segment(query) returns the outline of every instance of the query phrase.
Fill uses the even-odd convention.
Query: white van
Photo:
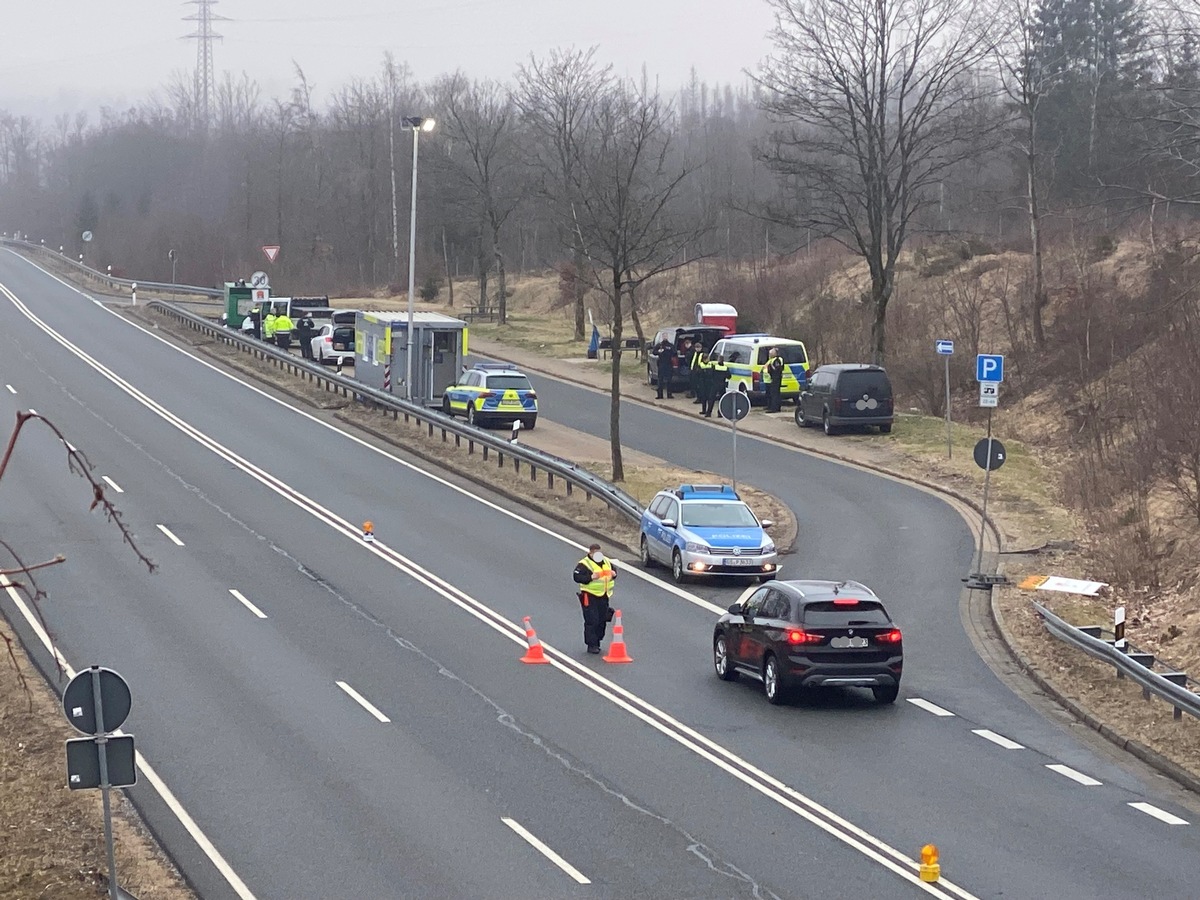
[[[784,363],[781,399],[797,399],[805,386],[810,363],[804,343],[800,341],[758,333],[729,335],[719,340],[710,352],[710,359],[722,354],[729,369],[728,390],[740,390],[754,400],[765,399],[765,384],[762,377],[770,349],[774,347]]]

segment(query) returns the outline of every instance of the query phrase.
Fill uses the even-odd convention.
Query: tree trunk
[[[583,272],[587,262],[582,248],[576,239],[574,243],[574,259],[575,277],[573,286],[574,296],[575,327],[574,340],[582,342],[585,338],[585,326],[586,322],[585,299],[586,293],[583,278]]]
[[[622,277],[620,271],[613,269],[612,276],[613,317],[611,330],[612,344],[611,356],[612,368],[610,406],[610,438],[613,482],[624,482],[623,462],[620,439],[620,374],[622,327]]]
[[[452,309],[454,305],[453,286],[453,282],[449,264],[445,228],[443,228],[442,237],[444,264],[449,295],[448,304]]]
[[[1045,342],[1043,312],[1047,302],[1043,272],[1043,256],[1040,229],[1040,212],[1036,184],[1036,167],[1035,154],[1031,151],[1028,156],[1028,198],[1033,271],[1033,296],[1032,327],[1033,339],[1036,346],[1043,346]]]
[[[645,354],[646,342],[645,334],[638,314],[634,288],[631,286],[629,290],[631,313],[631,318],[639,341],[640,349],[637,355],[642,356]]]
[[[880,366],[884,365],[885,349],[886,311],[894,287],[894,275],[890,266],[885,266],[879,275],[872,277],[873,317],[871,331],[872,363]]]
[[[499,293],[498,312],[498,324],[503,325],[507,323],[507,298],[506,273],[503,255],[499,242],[499,228],[493,223],[492,230],[492,250],[498,273],[498,289]]]
[[[479,290],[478,307],[482,309],[488,305],[488,278],[490,270],[490,255],[484,252],[483,233],[481,228],[478,258],[478,282]]]

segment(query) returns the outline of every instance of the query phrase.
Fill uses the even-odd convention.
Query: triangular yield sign
[[[276,259],[280,251],[280,246],[276,245],[262,246],[263,251],[269,261],[273,263]]]

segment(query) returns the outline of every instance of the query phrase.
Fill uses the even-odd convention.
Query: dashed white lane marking
[[[1023,745],[987,729],[972,729],[973,733],[1006,749],[1014,750],[1021,749],[1025,749]]]
[[[117,493],[124,493],[123,489],[114,481],[109,477],[105,475],[101,478]]]
[[[1146,802],[1131,802],[1128,805],[1169,825],[1188,825],[1188,821],[1178,817]]]
[[[156,527],[173,542],[178,546],[185,546],[183,541],[182,541],[175,535],[164,525],[158,524]]]
[[[936,716],[943,717],[954,717],[955,714],[937,705],[923,699],[917,698],[907,698],[909,703]]]
[[[337,685],[352,698],[371,714],[381,722],[387,723],[391,720],[375,707],[353,688],[345,682],[338,680]]]
[[[564,859],[515,820],[507,817],[502,817],[502,822],[510,828],[579,884],[591,884],[590,880]]]
[[[1046,764],[1047,768],[1073,780],[1080,784],[1087,786],[1100,786],[1102,782],[1069,767],[1061,764]]]
[[[263,619],[267,618],[267,615],[264,613],[250,601],[237,589],[230,589],[229,592],[251,612],[256,616]]]
[[[30,407],[28,411],[31,415],[38,415],[37,411],[31,407]]]
[[[10,384],[6,384],[5,386],[10,393],[14,395],[17,393],[16,389]]]

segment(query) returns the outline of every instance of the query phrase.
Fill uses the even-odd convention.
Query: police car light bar
[[[686,496],[705,495],[712,495],[729,496],[740,499],[734,489],[729,485],[682,484],[675,492],[681,499]]]
[[[478,363],[473,366],[473,368],[480,369],[514,369],[516,368],[515,364],[504,362],[500,363]]]

